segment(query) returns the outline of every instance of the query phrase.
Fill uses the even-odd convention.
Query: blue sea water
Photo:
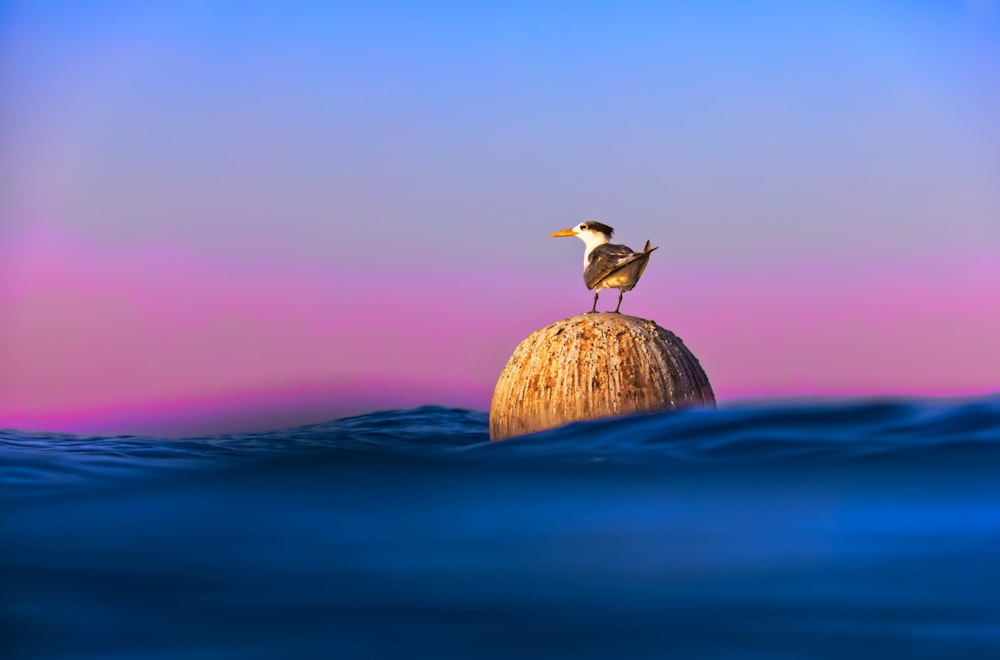
[[[0,432],[0,653],[6,658],[700,658],[993,658],[1000,657],[1000,396],[958,400],[912,399],[775,403],[691,410],[580,423],[500,443],[488,443],[486,413],[437,407],[390,411],[275,432],[177,439]]]

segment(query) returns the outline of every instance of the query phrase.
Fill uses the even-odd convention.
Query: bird
[[[600,290],[604,288],[619,288],[618,304],[614,312],[619,313],[624,292],[632,290],[640,278],[648,263],[650,253],[659,247],[651,247],[648,239],[643,251],[637,252],[624,245],[609,243],[615,230],[608,225],[595,221],[585,221],[573,227],[553,233],[550,237],[576,236],[582,240],[585,245],[583,277],[588,290],[595,290],[593,309],[589,312],[595,314]]]

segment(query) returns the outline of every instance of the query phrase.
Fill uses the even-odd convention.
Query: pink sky
[[[780,3],[577,3],[572,14],[546,3],[305,3],[100,3],[12,1],[3,15],[3,111],[0,173],[0,427],[177,434],[309,423],[364,410],[431,403],[487,408],[496,377],[516,345],[534,329],[589,309],[591,299],[580,278],[582,245],[574,239],[548,240],[550,232],[596,219],[618,228],[615,240],[637,248],[648,238],[660,248],[622,310],[673,329],[699,357],[721,402],[763,397],[842,395],[966,395],[1000,390],[1000,99],[1000,3]]]
[[[6,316],[0,330],[0,426],[68,431],[189,433],[311,422],[373,409],[426,403],[486,408],[498,373],[518,342],[534,329],[584,310],[590,299],[576,275],[510,283],[510,277],[470,272],[457,278],[425,273],[385,273],[368,279],[317,265],[225,263],[185,249],[147,246],[126,252],[87,244],[69,235],[37,225],[14,241],[5,261],[0,300]],[[626,296],[624,311],[653,319],[680,335],[701,360],[721,401],[774,396],[905,394],[960,395],[996,391],[1000,372],[1000,276],[992,259],[965,256],[841,272],[815,265],[742,272],[693,272],[654,262],[637,289]]]

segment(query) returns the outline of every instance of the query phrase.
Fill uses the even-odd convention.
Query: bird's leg
[[[595,291],[595,294],[593,306],[593,307],[590,313],[595,313],[597,312],[596,307],[598,300],[599,293],[599,289]]]
[[[622,300],[623,292],[621,289],[619,295],[618,303],[615,310],[614,309],[615,313],[620,313],[619,311]]]

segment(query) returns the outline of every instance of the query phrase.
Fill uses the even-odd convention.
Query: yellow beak
[[[549,236],[551,237],[576,236],[578,232],[575,232],[573,228],[568,228],[570,229],[565,229],[554,233]]]

